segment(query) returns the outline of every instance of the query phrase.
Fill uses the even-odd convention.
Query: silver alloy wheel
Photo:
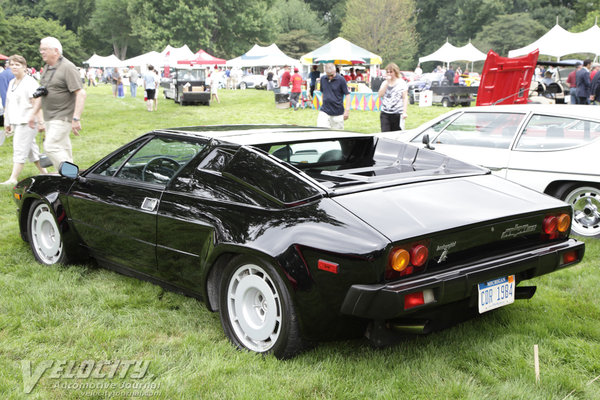
[[[572,229],[575,233],[584,236],[595,236],[600,235],[600,189],[593,187],[577,187],[566,194],[564,201],[572,205],[574,211]]]
[[[31,216],[29,229],[31,234],[31,245],[42,263],[50,265],[60,261],[63,251],[63,245],[61,235],[53,214],[49,206],[45,202],[36,206]]]
[[[257,265],[247,264],[238,268],[233,274],[227,288],[228,316],[232,327],[241,344],[252,351],[263,352],[270,350],[276,343],[282,328],[282,309],[280,295],[273,280],[266,271]]]

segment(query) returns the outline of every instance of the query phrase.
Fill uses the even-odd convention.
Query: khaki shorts
[[[57,170],[62,161],[73,162],[72,153],[72,148],[70,138],[70,134],[72,127],[72,123],[70,122],[59,120],[46,121],[46,133],[44,143],[44,150],[49,159],[51,160],[53,165]]]
[[[317,121],[317,127],[330,128],[330,129],[343,130],[344,128],[344,115],[335,116],[331,116],[322,111],[319,111]]]

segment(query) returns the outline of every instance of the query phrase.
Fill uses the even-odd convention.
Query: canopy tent
[[[435,52],[426,56],[419,58],[419,63],[430,61],[440,61],[446,63],[457,61],[469,61],[467,62],[481,61],[486,59],[486,54],[480,51],[474,46],[470,42],[466,45],[461,47],[457,47],[451,44],[448,41]]]
[[[575,43],[574,40],[573,34],[567,31],[559,25],[557,23],[554,27],[536,41],[524,47],[509,51],[508,57],[513,58],[519,56],[528,54],[534,50],[539,49],[539,53],[541,54],[559,58],[566,54],[572,53],[571,49]]]
[[[0,53],[0,60],[7,60],[8,58],[8,57]]]
[[[100,56],[94,53],[89,59],[82,63],[86,64],[91,67],[103,68],[112,67],[120,67],[124,66],[123,62],[119,59],[113,54],[106,56]]]
[[[175,66],[179,60],[183,60],[190,59],[194,57],[194,53],[193,53],[186,44],[181,47],[177,48],[167,45],[160,54],[164,57],[163,63],[158,65],[162,66],[166,65]]]
[[[124,60],[123,64],[127,66],[142,67],[146,67],[147,65],[160,66],[164,63],[164,57],[159,53],[155,51],[152,51],[147,53],[131,58]]]
[[[269,46],[263,47],[255,44],[248,52],[243,55],[227,61],[225,65],[233,67],[247,67],[270,66],[276,66],[295,65],[299,64],[298,60],[288,56],[279,49],[277,45],[273,43]]]
[[[191,59],[177,60],[177,64],[201,65],[210,65],[225,64],[227,60],[218,58],[211,55],[204,50],[200,49]]]
[[[575,33],[566,31],[565,29],[556,24],[553,28],[537,40],[527,46],[517,49],[509,51],[508,56],[515,57],[527,54],[532,51],[538,49],[540,54],[555,57],[559,59],[564,56],[569,54],[584,53],[590,53],[598,56],[600,53],[600,28],[596,25],[583,32]]]
[[[362,64],[373,64],[378,65],[382,63],[381,57],[350,42],[342,37],[339,37],[322,46],[317,49],[302,56],[300,60],[304,64],[327,63],[332,63],[345,65]]]
[[[131,58],[127,59],[123,61],[123,66],[131,66],[144,67],[148,65],[152,65],[156,67],[174,66],[177,65],[177,61],[187,59],[194,57],[194,54],[187,45],[177,48],[167,45],[162,52],[151,51],[147,53]]]

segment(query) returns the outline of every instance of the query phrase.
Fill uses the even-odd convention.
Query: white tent
[[[260,46],[255,44],[248,52],[241,56],[227,61],[225,66],[238,67],[276,66],[293,65],[298,65],[299,61],[288,56],[279,49],[274,43],[266,47]]]
[[[426,56],[419,58],[419,63],[430,61],[441,61],[447,63],[454,60],[454,54],[457,50],[457,47],[454,46],[447,41],[447,42],[436,51]]]
[[[98,55],[94,53],[89,59],[82,63],[86,64],[91,67],[103,68],[112,67],[121,67],[124,65],[122,61],[117,58],[114,54],[104,57]]]
[[[167,66],[177,66],[177,61],[189,59],[195,56],[194,54],[187,45],[177,48],[167,45],[162,52],[151,51],[147,53],[131,58],[127,59],[123,61],[123,66],[132,66],[143,67],[150,65],[161,68]]]
[[[600,55],[600,27],[597,25],[595,25],[583,32],[574,34],[577,36],[577,42],[572,44],[572,49],[571,53],[591,53],[596,55],[596,56]]]
[[[527,54],[534,50],[539,49],[540,54],[551,56],[559,59],[569,54],[582,53],[590,53],[596,56],[600,55],[600,27],[595,25],[583,32],[575,33],[566,31],[565,29],[556,24],[553,28],[537,40],[529,45],[521,48],[509,51],[508,56],[515,57]]]
[[[167,45],[164,50],[160,54],[164,58],[162,66],[166,65],[173,66],[177,66],[177,61],[182,60],[186,60],[190,59],[194,57],[194,53],[191,51],[187,45],[183,45],[183,46],[179,48],[175,48],[169,45]]]
[[[457,52],[453,61],[470,61],[468,62],[482,61],[486,59],[487,55],[479,50],[469,42],[467,45],[457,48]]]
[[[486,54],[480,51],[474,46],[470,42],[466,45],[461,47],[457,47],[447,42],[432,54],[419,58],[419,63],[430,61],[441,61],[445,63],[448,63],[456,61],[466,61],[471,62],[485,60],[486,58]]]
[[[528,54],[534,50],[539,49],[540,54],[547,55],[559,58],[567,54],[573,53],[572,49],[576,42],[575,34],[567,31],[557,24],[554,27],[536,41],[524,47],[509,51],[508,56],[512,58]]]
[[[131,58],[124,60],[123,63],[126,66],[142,67],[146,67],[147,65],[160,66],[164,63],[164,57],[159,53],[155,51],[152,51],[147,53]]]

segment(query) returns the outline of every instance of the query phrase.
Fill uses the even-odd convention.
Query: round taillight
[[[396,271],[401,272],[405,270],[409,264],[410,260],[410,254],[404,249],[399,248],[394,250],[391,254],[390,259],[390,264],[392,268]]]
[[[549,216],[544,219],[543,224],[543,229],[546,234],[550,235],[557,232],[558,220],[555,216]]]
[[[417,267],[423,266],[427,260],[428,256],[428,250],[426,246],[422,245],[415,245],[411,250],[411,264]]]
[[[566,214],[562,214],[558,216],[557,229],[559,232],[563,233],[567,231],[569,227],[571,222],[571,218],[570,215]]]

